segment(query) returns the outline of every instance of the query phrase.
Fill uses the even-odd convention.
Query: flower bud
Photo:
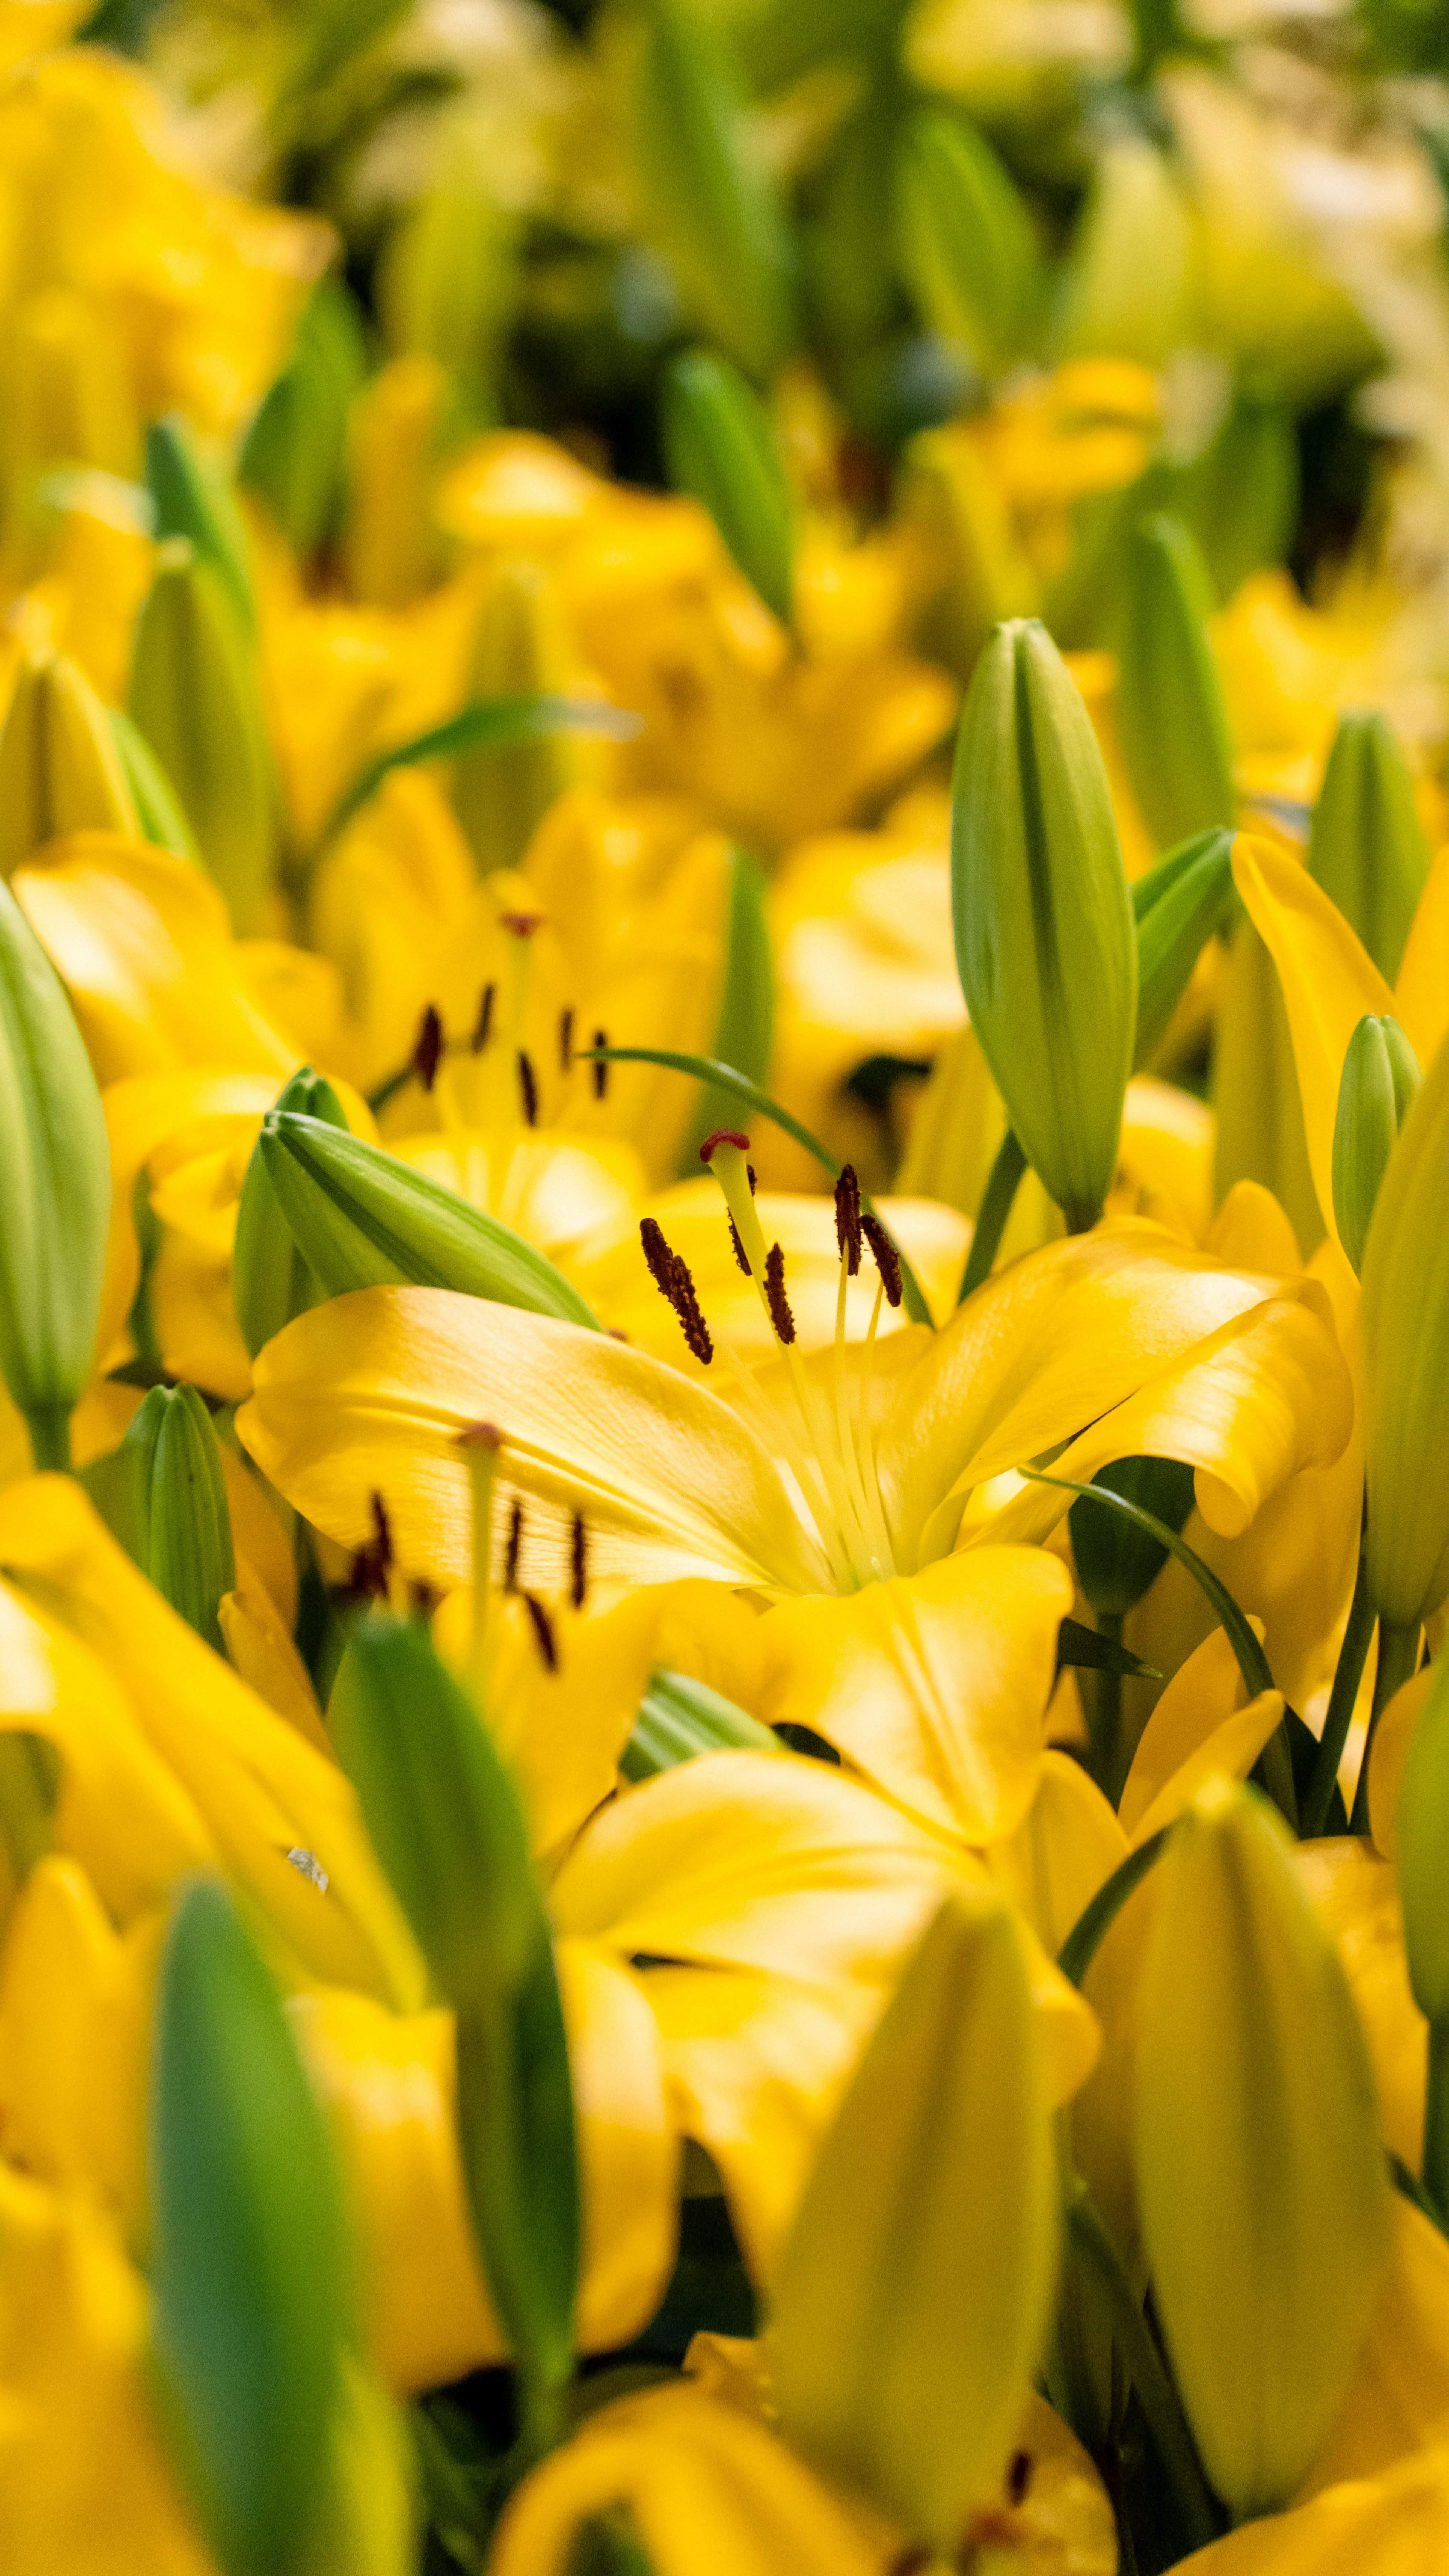
[[[263,1169],[301,1256],[327,1298],[370,1286],[407,1284],[447,1288],[597,1329],[597,1319],[577,1291],[544,1255],[505,1225],[381,1149],[316,1118],[277,1109],[267,1114],[258,1147]]]
[[[957,963],[971,1020],[1023,1151],[1074,1229],[1099,1216],[1115,1171],[1125,1090],[1133,1060],[1137,998],[1135,933],[1105,765],[1086,709],[1045,629],[1036,620],[1013,620],[998,628],[979,663],[961,720],[953,784],[952,889]]]
[[[350,408],[366,377],[366,355],[355,307],[341,281],[324,277],[304,309],[290,360],[267,392],[250,425],[238,462],[238,481],[263,503],[298,557],[305,561],[332,532],[339,515]]]
[[[675,359],[666,371],[661,425],[665,458],[672,485],[698,499],[710,513],[734,561],[776,616],[787,625],[791,614],[793,527],[792,499],[773,425],[757,395],[735,367],[710,351],[693,350]]]
[[[933,107],[909,112],[900,128],[895,170],[897,247],[901,272],[926,325],[944,340],[964,348],[982,375],[998,374],[1024,351],[1041,297],[1041,263],[1032,224],[1014,181],[985,137],[963,119]]]
[[[556,732],[461,752],[452,765],[450,799],[482,873],[520,866],[539,821],[577,775],[576,756]],[[468,702],[482,704],[561,696],[571,675],[556,595],[542,566],[525,561],[504,561],[496,567],[481,601],[465,692]]]
[[[1109,142],[1096,156],[1091,185],[1068,251],[1056,337],[1061,357],[1106,355],[1156,368],[1190,335],[1194,229],[1193,214],[1166,154],[1142,137],[1123,136]]]
[[[1389,2191],[1368,2049],[1333,1941],[1298,1879],[1287,1832],[1257,1793],[1215,1777],[1179,1821],[1157,1872],[1157,1907],[1138,1996],[1134,2156],[1144,2238],[1168,2352],[1210,2480],[1240,2518],[1279,2509],[1304,2477],[1343,2399],[1373,2307],[1389,2239]]]
[[[255,605],[247,556],[246,531],[225,469],[204,457],[192,429],[180,413],[149,423],[146,433],[146,478],[155,508],[155,535],[158,541],[185,540],[200,559],[215,568],[244,632],[250,637],[255,631]]]
[[[308,2565],[327,2502],[331,2444],[352,2303],[343,2201],[331,2140],[302,2068],[279,1998],[226,1889],[213,1881],[186,1884],[169,1928],[160,1968],[151,2099],[152,2345],[165,2417],[181,2471],[223,2576]]]
[[[1366,1564],[1370,1595],[1383,1620],[1400,1629],[1415,1629],[1449,1594],[1449,1318],[1449,1046],[1442,1044],[1407,1115],[1381,1184],[1363,1251],[1361,1320],[1365,1373],[1364,1413],[1367,1491]]]
[[[1147,823],[1164,850],[1212,826],[1233,824],[1236,804],[1228,721],[1205,623],[1212,607],[1210,583],[1196,540],[1181,520],[1157,512],[1138,525],[1129,548],[1116,706],[1118,730],[1133,788]]]
[[[353,405],[348,431],[348,497],[344,549],[349,583],[358,600],[381,607],[400,608],[424,590],[437,564],[438,540],[431,513],[435,458],[449,385],[443,367],[433,358],[415,354],[399,357],[379,371]]]
[[[740,1749],[775,1755],[785,1750],[778,1735],[708,1686],[682,1673],[662,1668],[653,1672],[618,1767],[625,1779],[636,1783],[705,1753]]]
[[[705,333],[757,379],[766,376],[792,346],[796,329],[793,253],[783,210],[746,131],[743,97],[737,74],[720,34],[677,0],[651,0],[635,99],[635,166],[640,194],[652,228],[678,279],[684,302]]]
[[[122,709],[109,708],[107,714],[124,777],[134,803],[140,835],[153,844],[200,863],[200,852],[171,782],[145,736]]]
[[[1377,711],[1348,711],[1340,717],[1313,816],[1307,856],[1308,871],[1338,907],[1389,984],[1397,978],[1407,937],[1430,867],[1430,851],[1415,808],[1413,782],[1386,718]]]
[[[255,658],[227,583],[215,564],[179,538],[164,553],[138,622],[129,697],[129,711],[173,784],[209,871],[225,897],[238,935],[253,931],[272,880],[277,838],[277,798],[260,702]]]
[[[1219,827],[1193,837],[1133,884],[1130,896],[1137,928],[1139,988],[1135,1067],[1147,1065],[1165,1037],[1206,941],[1226,925],[1234,900],[1231,866],[1232,833]]]
[[[1342,1248],[1356,1272],[1360,1271],[1369,1224],[1394,1143],[1423,1076],[1412,1048],[1395,1018],[1368,1014],[1357,1023],[1346,1054],[1340,1084],[1333,1142],[1332,1183],[1334,1215]]]
[[[425,355],[447,369],[460,426],[488,428],[496,422],[499,357],[515,298],[518,222],[497,191],[497,111],[465,97],[439,117],[432,130],[426,182],[405,219],[394,228],[380,268],[379,301],[389,343],[395,350]]]
[[[31,851],[56,838],[80,829],[97,828],[136,838],[140,829],[136,806],[103,704],[76,662],[47,652],[27,654],[20,664],[0,737],[0,873],[7,880]]]
[[[233,1303],[244,1343],[252,1357],[286,1324],[321,1301],[326,1293],[300,1252],[267,1173],[259,1141],[248,1162],[239,1198],[232,1261]],[[330,1082],[306,1066],[288,1080],[274,1105],[277,1112],[296,1112],[337,1129],[347,1130],[346,1114]]]
[[[441,1993],[457,2014],[459,2137],[474,2226],[500,2322],[532,2389],[561,2387],[570,2372],[580,2237],[578,2170],[568,2056],[547,1917],[533,1877],[523,1807],[476,1707],[441,1661],[422,1625],[373,1616],[356,1627],[340,1668],[328,1716],[341,1759],[357,1790],[369,1834]]]
[[[1206,451],[1188,467],[1179,469],[1180,487],[1219,601],[1229,601],[1250,572],[1281,563],[1289,550],[1299,511],[1299,464],[1293,414],[1284,403],[1240,394]]]
[[[864,2491],[881,2510],[954,2563],[973,2509],[997,2493],[1046,2325],[1055,2269],[1056,2184],[1040,2050],[1020,1935],[1001,1902],[961,1891],[947,1899],[917,1949],[860,2064],[811,2175],[774,2283],[773,2376],[782,2432],[822,2471]]]
[[[231,1523],[216,1434],[206,1404],[194,1386],[152,1387],[132,1420],[117,1456],[129,1471],[134,1518],[131,1530],[116,1531],[137,1564],[175,1611],[217,1652],[225,1652],[217,1613],[221,1597],[235,1588],[236,1576]]]
[[[1415,1726],[1406,1753],[1397,1809],[1397,1865],[1406,1959],[1415,2002],[1432,2026],[1449,2022],[1449,1909],[1444,1900],[1449,1880],[1449,1664],[1440,1662]]]
[[[90,1374],[104,1275],[111,1195],[109,1142],[96,1080],[62,984],[8,888],[0,887],[0,1318],[0,1368],[14,1402],[28,1421],[37,1466],[62,1466],[69,1463],[69,1417]]]

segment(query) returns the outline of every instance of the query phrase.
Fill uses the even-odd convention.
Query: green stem
[[[1449,2020],[1441,2019],[1430,2024],[1422,2176],[1423,2185],[1438,2214],[1441,2226],[1449,2219]]]
[[[1019,1185],[1027,1168],[1026,1157],[1013,1131],[1008,1127],[988,1177],[958,1295],[958,1304],[963,1303],[990,1274]]]
[[[1325,1832],[1328,1814],[1375,1622],[1375,1613],[1368,1593],[1365,1561],[1361,1554],[1351,1606],[1318,1749],[1302,1807],[1301,1832],[1303,1839],[1318,1838]]]
[[[1365,1836],[1369,1830],[1368,1787],[1371,1748],[1381,1712],[1400,1687],[1415,1674],[1418,1659],[1420,1632],[1418,1623],[1403,1628],[1379,1619],[1379,1657],[1367,1734],[1350,1820],[1350,1833]]]
[[[1093,1764],[1098,1782],[1114,1809],[1119,1801],[1127,1767],[1123,1759],[1121,1674],[1105,1667],[1098,1671],[1091,1696],[1090,1729]],[[1109,1612],[1097,1613],[1097,1634],[1117,1645],[1122,1644],[1123,1616]]]
[[[34,1409],[26,1415],[36,1471],[70,1472],[72,1465],[70,1429],[71,1409],[67,1407],[48,1407]]]
[[[1068,2248],[1105,2309],[1125,2370],[1132,2384],[1179,2513],[1190,2551],[1206,2546],[1221,2533],[1179,2397],[1147,2323],[1139,2299],[1085,2187],[1073,2179],[1068,2188],[1064,2217]]]
[[[1060,1949],[1057,1963],[1064,1977],[1079,1989],[1103,1938],[1123,1905],[1160,1856],[1172,1827],[1165,1826],[1128,1854],[1085,1907]]]

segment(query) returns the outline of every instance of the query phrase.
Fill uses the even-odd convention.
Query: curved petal
[[[1045,1712],[1054,1684],[1057,1631],[1073,1599],[1071,1581],[1061,1561],[1038,1550],[986,1549],[941,1561],[914,1576],[873,1583],[852,1597],[801,1600],[767,1612],[758,1633],[764,1660],[760,1711],[770,1723],[792,1722],[814,1728],[904,1807],[976,1846],[1013,1833],[1031,1802],[1041,1769]]]
[[[1393,1008],[1425,1068],[1433,1060],[1449,1026],[1449,850],[1439,851],[1419,899],[1396,984]]]
[[[1332,1149],[1339,1085],[1349,1040],[1361,1016],[1394,1012],[1395,997],[1341,913],[1298,860],[1267,841],[1239,833],[1233,845],[1233,874],[1239,893],[1275,964],[1287,1009],[1315,1190],[1326,1227],[1336,1237],[1332,1189]]]
[[[1049,1956],[1055,1958],[1089,1902],[1130,1851],[1127,1835],[1105,1796],[1076,1759],[1055,1749],[1047,1749],[1032,1806],[1014,1836],[993,1846],[986,1858],[993,1875],[1022,1910]]]
[[[828,1579],[818,1550],[796,1514],[775,1465],[754,1435],[713,1392],[607,1336],[446,1290],[376,1288],[333,1300],[301,1317],[265,1347],[255,1366],[253,1399],[238,1417],[238,1435],[273,1484],[328,1535],[353,1548],[370,1535],[370,1495],[383,1494],[404,1569],[452,1588],[472,1573],[470,1486],[458,1432],[481,1418],[502,1429],[499,1491],[525,1509],[519,1580],[539,1588],[568,1588],[573,1514],[582,1513],[595,1575],[640,1583],[698,1574],[767,1590],[821,1589]],[[497,1529],[500,1564],[507,1513]]]
[[[1302,1878],[1334,1936],[1369,2045],[1387,2145],[1416,2173],[1421,2167],[1428,2029],[1414,2002],[1408,1981],[1396,1871],[1361,1839],[1342,1836],[1299,1845],[1294,1857]]]
[[[1217,1775],[1244,1780],[1283,1718],[1284,1702],[1281,1692],[1273,1690],[1261,1693],[1241,1709],[1221,1721],[1180,1764],[1142,1814],[1133,1835],[1134,1845],[1139,1847],[1184,1812],[1207,1781]]]
[[[1143,1817],[1178,1771],[1228,1718],[1245,1706],[1245,1689],[1230,1640],[1221,1626],[1216,1628],[1187,1659],[1162,1691],[1138,1742],[1119,1803],[1118,1813],[1124,1832],[1134,1838]]]
[[[1381,2479],[1351,2479],[1328,2488],[1304,2506],[1250,2523],[1180,2563],[1179,2576],[1403,2576],[1403,2571],[1436,2568],[1449,2559],[1449,2452],[1437,2445],[1405,2460]]]
[[[1339,2417],[1311,2471],[1303,2500],[1344,2479],[1374,2477],[1436,2444],[1449,2444],[1449,2245],[1432,2221],[1397,2194],[1393,2206],[1392,2248],[1375,2311]]]

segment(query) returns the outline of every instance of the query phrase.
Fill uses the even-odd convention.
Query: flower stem
[[[1348,1619],[1318,1749],[1302,1807],[1300,1825],[1302,1839],[1318,1838],[1323,1834],[1374,1627],[1375,1613],[1368,1593],[1365,1560],[1361,1555]]]
[[[1019,1186],[1027,1168],[1026,1157],[1013,1131],[1008,1127],[986,1183],[958,1295],[958,1304],[963,1303],[989,1275]]]
[[[71,1472],[72,1464],[69,1407],[43,1407],[28,1413],[27,1420],[36,1472]]]
[[[1381,1713],[1403,1683],[1412,1677],[1418,1662],[1420,1631],[1417,1623],[1403,1628],[1379,1619],[1379,1657],[1366,1740],[1350,1820],[1350,1833],[1365,1836],[1369,1830],[1368,1790],[1371,1748]]]
[[[1189,2549],[1196,2550],[1220,2536],[1220,2526],[1198,2459],[1181,2401],[1152,2334],[1135,2291],[1085,2186],[1075,2177],[1068,2184],[1064,2217],[1068,2249],[1104,2310],[1178,2510]]]

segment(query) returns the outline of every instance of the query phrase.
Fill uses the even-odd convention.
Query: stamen
[[[749,1262],[732,1215],[727,1217],[733,1251],[740,1271],[748,1278],[752,1275]]]
[[[576,1512],[573,1519],[571,1546],[571,1583],[570,1596],[573,1608],[583,1609],[587,1590],[586,1552],[587,1548],[586,1528],[582,1512]]]
[[[566,1074],[571,1070],[573,1058],[573,1036],[574,1014],[572,1007],[565,1007],[560,1013],[559,1034],[559,1054],[561,1071]]]
[[[838,1248],[848,1276],[853,1277],[859,1272],[862,1244],[862,1225],[859,1186],[854,1167],[847,1163],[841,1170],[835,1186],[835,1220]]]
[[[746,1164],[746,1175],[752,1200],[757,1195],[757,1178],[753,1165]]]
[[[525,1591],[521,1596],[532,1623],[542,1660],[550,1674],[558,1670],[557,1648],[550,1619],[541,1601],[532,1593]]]
[[[602,1102],[606,1096],[608,1083],[609,1065],[596,1056],[592,1066],[593,1084],[593,1094],[596,1101]],[[607,1031],[596,1027],[593,1037],[594,1050],[605,1048],[608,1044]]]
[[[389,1520],[381,1493],[374,1488],[370,1498],[370,1506],[375,1532],[375,1543],[380,1563],[385,1568],[391,1567],[394,1557],[394,1553]]]
[[[523,1526],[523,1506],[516,1499],[511,1508],[509,1534],[505,1558],[504,1581],[504,1590],[511,1593],[516,1587]]]
[[[411,1067],[425,1092],[431,1093],[444,1051],[445,1041],[442,1020],[435,1006],[429,1004],[424,1012],[411,1058]]]
[[[689,1350],[704,1365],[710,1365],[714,1355],[714,1344],[700,1309],[691,1273],[683,1260],[668,1244],[656,1220],[647,1216],[640,1221],[640,1239],[646,1263],[657,1286],[679,1318]]]
[[[862,1213],[860,1221],[863,1234],[871,1250],[882,1281],[887,1302],[893,1309],[900,1306],[902,1295],[902,1277],[899,1258],[895,1246],[880,1221],[872,1214]]]
[[[765,1292],[775,1333],[782,1346],[789,1347],[796,1340],[796,1328],[785,1290],[783,1251],[777,1240],[768,1251],[765,1268]]]
[[[408,1590],[409,1607],[415,1617],[428,1620],[436,1608],[442,1596],[437,1587],[425,1578],[414,1578],[409,1581]]]
[[[525,1122],[530,1129],[537,1125],[538,1109],[538,1096],[536,1080],[529,1056],[520,1048],[517,1057],[517,1068]]]
[[[1031,2481],[1033,2464],[1030,2454],[1024,2450],[1019,2450],[1012,2456],[1007,2475],[1007,2490],[1010,2503],[1015,2507],[1020,2507],[1025,2501]]]
[[[489,982],[482,989],[477,1018],[470,1040],[471,1052],[476,1055],[482,1053],[488,1045],[491,1029],[496,991],[495,983]]]
[[[363,1600],[388,1599],[388,1572],[393,1560],[393,1549],[389,1522],[381,1494],[374,1490],[370,1497],[370,1510],[375,1535],[354,1552],[349,1570],[348,1591],[355,1598]]]

